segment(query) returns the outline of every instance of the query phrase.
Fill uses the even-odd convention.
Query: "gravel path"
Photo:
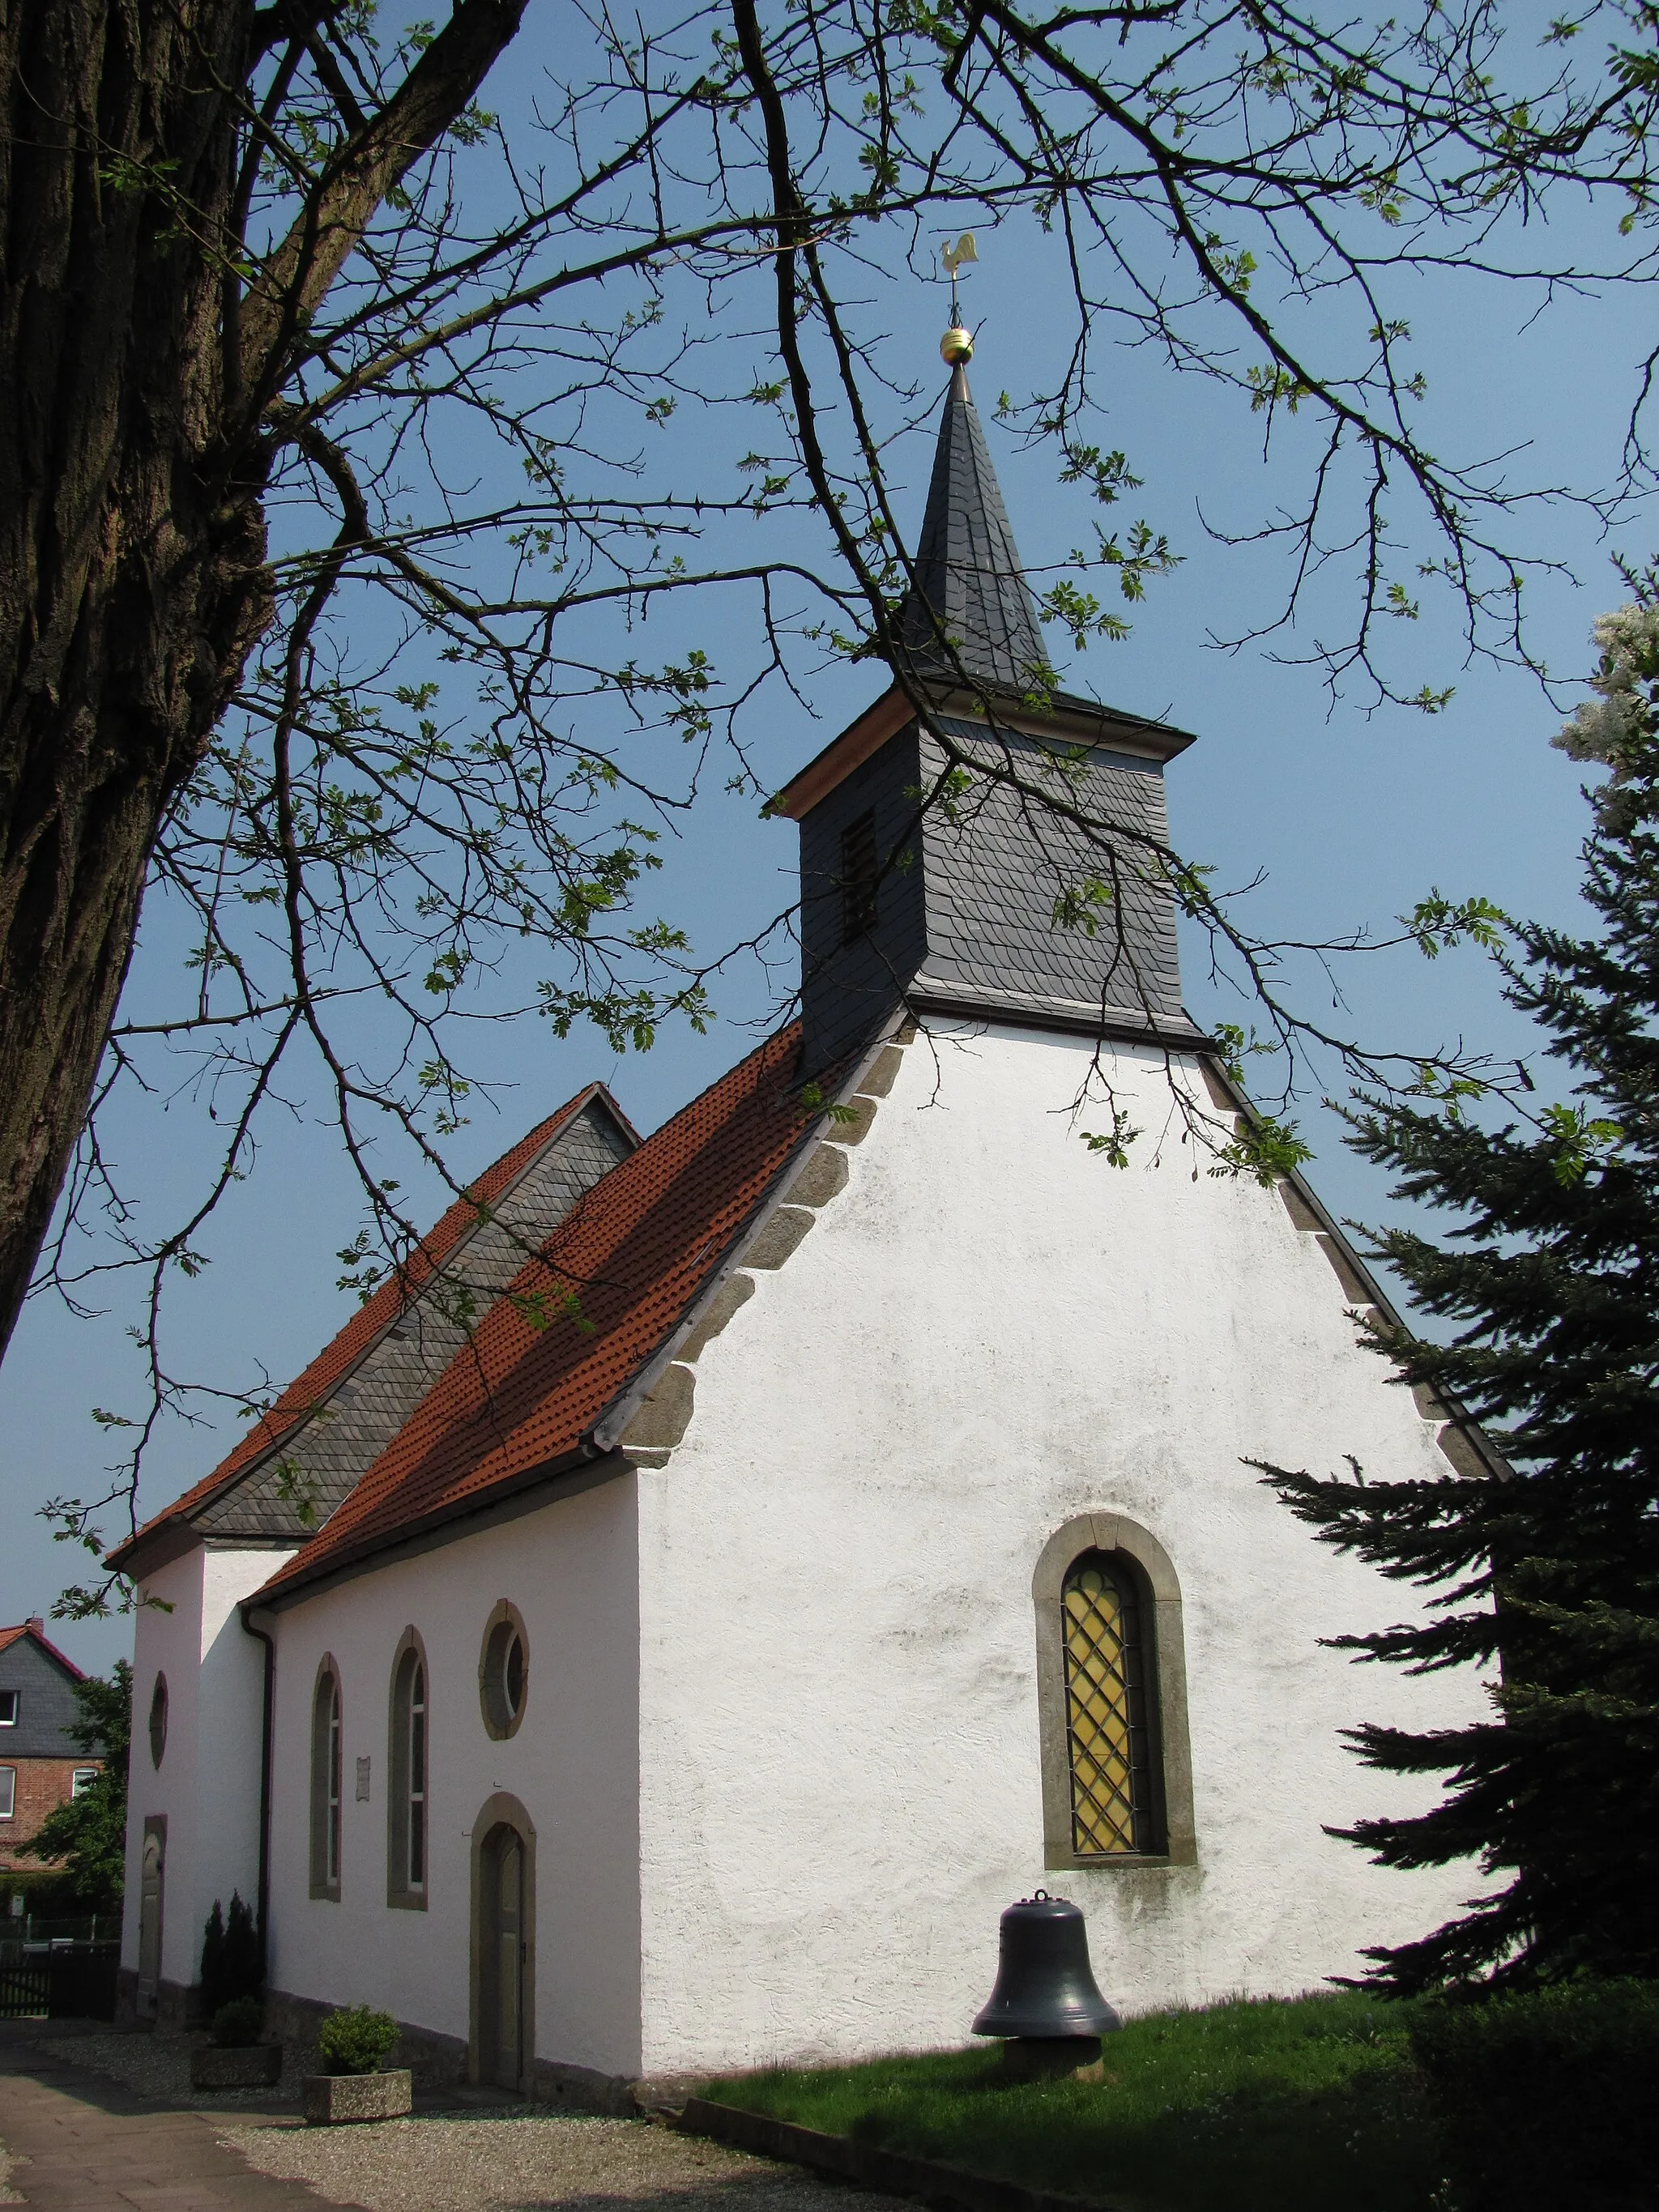
[[[658,2212],[916,2212],[894,2199],[848,2191],[797,2168],[764,2161],[649,2123],[596,2118],[434,2117],[368,2126],[313,2129],[281,2124],[224,2126],[220,2133],[254,2168],[277,2177],[308,2182],[324,2198],[377,2212],[615,2212],[623,2205],[651,2206]]]
[[[114,2031],[77,2034],[63,2041],[63,2054],[75,2063],[115,2077],[139,2095],[166,2104],[185,2106],[209,2113],[288,2103],[297,2106],[301,2094],[299,2075],[293,2049],[285,2051],[283,2075],[277,2087],[243,2090],[204,2092],[192,2089],[190,2081],[191,2038]]]
[[[402,2121],[333,2128],[307,2128],[293,2115],[300,2093],[291,2063],[277,2088],[208,2094],[191,2090],[189,2077],[191,2042],[180,2037],[78,2031],[52,2044],[62,2058],[112,2077],[145,2100],[200,2112],[222,2142],[257,2172],[310,2185],[325,2201],[368,2212],[619,2212],[634,2206],[644,2212],[917,2212],[907,2203],[861,2191],[647,2121],[538,2115],[521,2108],[493,2114],[440,2112]],[[0,2143],[0,2206],[24,2201],[6,2188],[4,2146]]]

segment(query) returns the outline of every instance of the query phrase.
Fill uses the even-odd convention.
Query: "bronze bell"
[[[1091,1968],[1084,1915],[1075,1905],[1042,1891],[1007,1908],[1000,1917],[999,1972],[992,1996],[972,2025],[975,2035],[1007,2039],[1004,2057],[1017,2068],[1023,2060],[1035,2072],[1069,2067],[1098,2054],[1098,2038],[1121,2027],[1119,2016],[1097,1990]]]

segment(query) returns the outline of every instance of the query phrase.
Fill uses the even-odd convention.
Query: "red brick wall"
[[[18,1846],[36,1835],[49,1812],[71,1797],[73,1776],[77,1770],[101,1765],[95,1758],[8,1759],[0,1753],[0,1765],[15,1766],[16,1773],[14,1818],[0,1820],[0,1872],[17,1867],[28,1870],[42,1871],[51,1863],[16,1856]]]

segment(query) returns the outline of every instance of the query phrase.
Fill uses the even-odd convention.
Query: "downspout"
[[[262,1984],[266,1978],[269,1960],[270,1859],[274,1722],[274,1690],[276,1660],[274,1637],[275,1615],[268,1609],[246,1605],[240,1609],[243,1628],[264,1645],[257,1916]]]

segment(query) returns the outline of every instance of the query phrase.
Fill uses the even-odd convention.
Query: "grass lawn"
[[[1144,2212],[1431,2212],[1446,2201],[1440,2142],[1413,2068],[1406,2030],[1410,2008],[1345,1993],[1284,2001],[1239,2002],[1139,2018],[1103,2040],[1104,2082],[1002,2083],[997,2045],[833,2069],[769,2071],[708,2084],[706,2098],[902,2151]]]

